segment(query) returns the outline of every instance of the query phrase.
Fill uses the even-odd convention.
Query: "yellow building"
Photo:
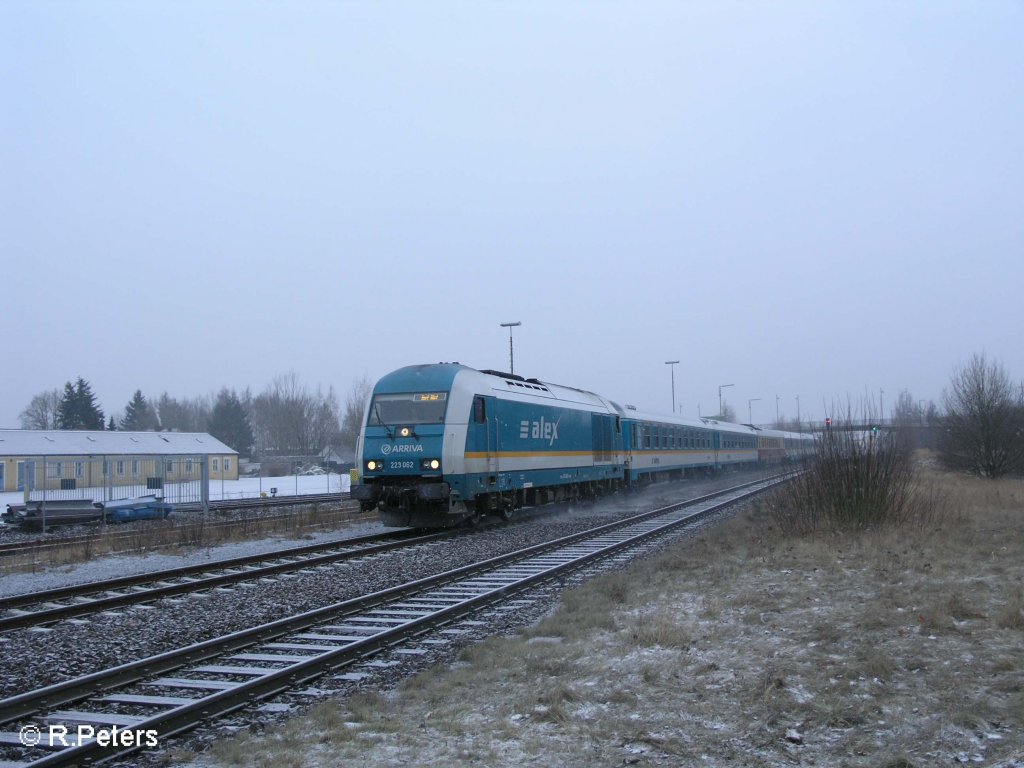
[[[130,486],[148,492],[159,491],[170,485],[190,484],[207,480],[238,480],[238,453],[207,433],[40,430],[0,430],[0,491],[49,491],[80,492],[92,488],[110,489]]]

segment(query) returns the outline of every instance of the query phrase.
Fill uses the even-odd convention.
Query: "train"
[[[585,390],[492,370],[479,370],[457,363],[410,365],[381,377],[368,400],[356,451],[358,474],[350,492],[363,511],[378,510],[383,524],[392,527],[448,528],[493,514],[507,520],[519,508],[592,497],[663,480],[735,467],[796,461],[814,451],[811,435],[758,428],[711,419],[646,413]]]

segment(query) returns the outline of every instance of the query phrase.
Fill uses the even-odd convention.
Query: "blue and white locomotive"
[[[356,450],[361,481],[351,488],[363,511],[378,508],[385,526],[446,527],[495,513],[507,519],[515,508],[606,493],[633,484],[759,460],[759,431],[743,425],[642,414],[587,391],[494,371],[480,371],[455,363],[409,366],[382,377],[373,390]]]

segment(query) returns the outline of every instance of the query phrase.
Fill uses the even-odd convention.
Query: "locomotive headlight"
[[[368,471],[375,471],[380,470],[384,468],[384,463],[379,461],[373,460],[368,460],[366,466]]]
[[[409,437],[411,433],[410,427],[402,427],[399,431],[399,435],[402,437]]]
[[[437,459],[424,459],[420,461],[421,466],[421,470],[428,471],[436,471],[440,469],[440,461]]]

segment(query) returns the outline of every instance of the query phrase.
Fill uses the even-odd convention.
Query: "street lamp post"
[[[763,398],[758,397],[754,398],[748,399],[748,425],[753,426],[752,417],[752,402],[759,401]]]
[[[500,323],[500,327],[506,327],[509,329],[510,349],[510,373],[514,374],[514,362],[513,345],[512,328],[522,325],[521,321],[516,321],[514,322]]]
[[[666,361],[665,364],[670,366],[671,374],[672,398],[672,413],[675,414],[676,412],[675,394],[674,375],[674,366],[680,362],[679,360],[675,360],[671,361]]]
[[[722,394],[722,389],[725,388],[734,386],[734,384],[722,384],[718,386],[719,402],[719,411],[718,415],[721,419],[723,415],[722,411],[723,407]]]

